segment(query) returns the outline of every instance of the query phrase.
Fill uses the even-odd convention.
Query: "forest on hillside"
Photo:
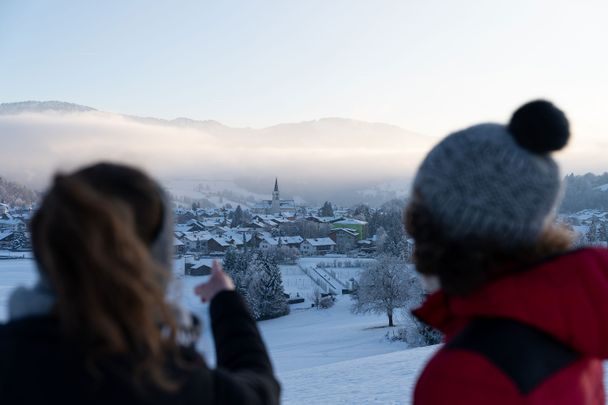
[[[564,178],[565,193],[559,211],[563,213],[572,213],[587,209],[591,209],[608,210],[608,171],[600,175],[589,173],[582,175],[569,174]]]
[[[15,182],[10,181],[4,178],[0,177],[0,202],[12,206],[29,206],[36,202],[40,194],[31,190],[26,187]]]

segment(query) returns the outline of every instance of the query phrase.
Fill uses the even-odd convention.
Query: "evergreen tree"
[[[250,275],[247,270],[249,261],[251,256],[249,253],[240,253],[236,251],[236,249],[231,247],[227,251],[224,257],[223,264],[224,270],[234,281],[236,289],[240,294],[246,297],[248,293],[248,289],[250,282]]]
[[[604,221],[600,221],[597,227],[597,241],[600,242],[604,243],[608,242],[608,226],[606,222]]]
[[[15,232],[13,239],[11,242],[10,247],[13,250],[18,250],[26,247],[28,243],[27,236],[22,232]]]
[[[598,241],[598,222],[597,217],[594,216],[592,219],[588,229],[586,233],[585,238],[588,243],[592,244]]]
[[[238,205],[233,214],[232,218],[231,227],[234,228],[239,226],[243,224],[244,220],[244,217],[243,212],[240,205]]]
[[[250,262],[247,271],[251,278],[248,289],[248,301],[253,314],[257,320],[270,319],[289,314],[289,307],[285,296],[280,269],[273,254],[259,252]]]
[[[372,211],[368,205],[364,204],[359,204],[351,208],[351,215],[357,219],[370,222],[369,221],[370,216],[371,218]]]
[[[333,217],[334,215],[334,213],[332,205],[329,201],[326,201],[323,205],[319,212],[319,215],[323,217]]]

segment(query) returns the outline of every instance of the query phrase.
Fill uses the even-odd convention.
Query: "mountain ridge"
[[[142,116],[106,111],[80,104],[55,100],[25,100],[27,101],[8,102],[0,103],[0,115],[16,115],[26,113],[43,113],[47,112],[68,113],[97,112],[110,114],[124,117],[141,123],[180,127],[192,127],[202,129],[214,129],[223,128],[233,130],[270,131],[288,129],[295,126],[336,125],[363,125],[373,127],[381,127],[396,131],[403,131],[415,136],[428,137],[423,134],[416,133],[393,124],[340,117],[323,117],[311,120],[284,122],[259,128],[249,127],[234,127],[212,119],[202,120],[183,116],[170,119],[166,119],[148,116]]]

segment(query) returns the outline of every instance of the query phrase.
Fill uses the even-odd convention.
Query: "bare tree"
[[[395,310],[409,305],[419,301],[422,291],[413,270],[408,266],[406,262],[396,257],[388,255],[380,255],[376,262],[368,266],[361,272],[359,280],[355,284],[355,288],[352,296],[354,301],[351,309],[355,313],[367,313],[387,314],[389,326],[394,326],[393,317]]]

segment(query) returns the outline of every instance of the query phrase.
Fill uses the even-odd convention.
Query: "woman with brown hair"
[[[549,153],[565,147],[569,137],[569,125],[564,113],[546,100],[527,103],[515,112],[508,125],[482,124],[451,134],[434,147],[421,164],[414,182],[412,199],[405,212],[405,226],[415,241],[414,259],[416,267],[433,291],[422,306],[414,312],[421,320],[444,333],[446,343],[427,364],[416,385],[414,403],[418,405],[433,404],[604,404],[602,359],[608,358],[608,251],[598,248],[572,250],[570,234],[555,225],[555,214],[559,201],[561,181],[558,166]]]
[[[31,223],[32,243],[39,273],[39,282],[33,289],[16,289],[9,301],[9,323],[0,326],[0,402],[4,404],[17,403],[46,403],[213,404],[278,404],[280,389],[256,325],[230,279],[216,261],[209,281],[195,289],[202,301],[210,302],[210,315],[216,350],[217,369],[209,369],[194,347],[198,334],[197,325],[166,301],[165,293],[171,274],[173,232],[170,209],[158,184],[140,171],[126,166],[103,163],[82,169],[70,175],[57,175]]]

